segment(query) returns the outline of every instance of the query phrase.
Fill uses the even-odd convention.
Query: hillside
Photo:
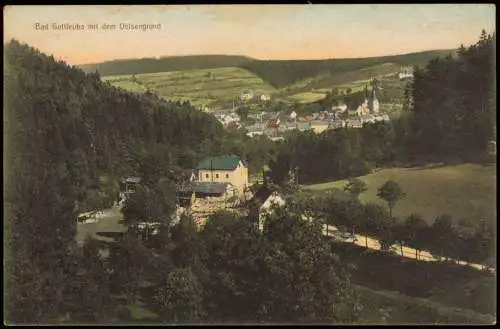
[[[265,81],[277,88],[283,88],[294,84],[309,78],[313,78],[319,75],[330,76],[335,76],[345,73],[364,69],[389,63],[396,64],[393,72],[397,72],[400,65],[415,65],[419,66],[426,65],[433,58],[437,56],[445,56],[455,51],[453,50],[433,50],[429,51],[391,56],[349,59],[302,60],[259,60],[249,61],[242,64],[240,66],[258,75]],[[341,80],[336,83],[346,83]]]
[[[125,75],[164,72],[184,70],[204,69],[213,68],[237,66],[253,59],[244,56],[222,55],[193,55],[191,56],[179,56],[156,58],[130,59],[108,61],[100,63],[88,64],[78,66],[85,72],[89,73],[97,71],[103,76]]]
[[[331,89],[336,89],[345,94],[362,90],[365,84],[375,77],[379,79],[382,87],[379,99],[391,112],[393,108],[397,112],[401,107],[405,83],[395,77],[402,65],[412,65],[425,66],[433,57],[454,54],[455,50],[435,50],[401,55],[367,58],[311,60],[258,60],[242,56],[206,55],[120,60],[80,66],[85,72],[93,72],[98,71],[102,77],[113,85],[134,92],[144,92],[150,90],[162,98],[170,100],[190,101],[193,105],[218,109],[230,107],[233,99],[246,89],[251,89],[257,94],[263,93],[272,95],[274,99],[287,103],[308,103],[322,99]]]
[[[449,213],[455,221],[475,222],[481,219],[486,219],[491,222],[495,222],[496,218],[495,210],[493,206],[495,193],[495,166],[468,165],[407,168],[399,168],[385,169],[359,178],[367,184],[367,191],[360,195],[360,199],[364,202],[373,202],[385,205],[384,201],[377,197],[377,189],[388,180],[393,180],[400,184],[407,196],[394,206],[394,214],[402,219],[413,213],[420,214],[431,223],[439,214]],[[338,181],[307,186],[306,189],[323,193],[331,189],[343,189],[347,182],[345,179]]]
[[[211,108],[216,107],[231,107],[233,100],[238,98],[241,93],[245,90],[250,89],[259,94],[272,94],[276,92],[276,89],[264,82],[261,78],[246,70],[236,67],[222,67],[220,68],[184,70],[165,72],[138,74],[134,76],[130,75],[111,76],[103,77],[103,81],[108,81],[113,85],[134,92],[144,92],[148,90],[154,91],[158,97],[176,101],[190,101],[193,105],[203,107],[207,106]]]

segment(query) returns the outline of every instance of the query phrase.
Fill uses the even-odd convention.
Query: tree
[[[147,274],[147,270],[150,266],[151,262],[151,255],[149,251],[135,235],[130,233],[125,233],[118,242],[110,247],[110,263],[113,269],[111,277],[112,285],[112,290],[116,293],[124,293],[127,298],[127,302],[130,304],[136,301],[139,297],[139,287]]]
[[[96,240],[88,237],[85,241],[81,249],[75,253],[75,260],[74,267],[67,268],[72,274],[71,278],[67,281],[68,286],[65,294],[67,309],[69,316],[67,322],[72,323],[101,323],[115,319],[117,306],[111,297],[109,275],[104,264],[99,255],[99,247]]]
[[[422,247],[426,245],[428,234],[428,227],[427,223],[420,215],[416,214],[412,214],[406,218],[405,223],[406,232],[407,240],[406,240],[409,246],[415,248],[415,258],[418,259],[418,252]]]
[[[321,235],[321,222],[302,221],[300,214],[293,213],[286,209],[278,209],[267,221],[264,236],[265,259],[260,274],[263,281],[259,286],[261,293],[261,307],[259,313],[262,321],[274,323],[279,322],[314,323],[319,322],[350,323],[356,319],[358,310],[357,300],[348,281],[349,276],[346,269],[332,252],[330,247]]]
[[[368,189],[365,182],[358,178],[349,178],[348,183],[345,187],[344,190],[348,192],[356,199],[358,199],[359,195]]]
[[[241,121],[246,121],[248,119],[249,109],[248,107],[244,106],[243,107],[239,107],[237,110],[237,112],[240,117]]]
[[[395,222],[391,229],[391,237],[393,241],[398,243],[400,246],[401,256],[404,256],[403,247],[403,246],[407,244],[408,240],[408,231],[404,223],[399,222]]]
[[[158,223],[164,228],[169,226],[171,220],[171,216],[175,208],[175,196],[173,190],[173,186],[168,182],[163,182],[152,188],[145,186],[138,186],[136,192],[131,195],[127,200],[122,210],[126,224],[128,225],[130,230],[138,233],[138,223],[146,223],[151,224]],[[149,239],[150,230],[148,225],[144,234],[145,239]]]
[[[209,317],[208,321],[255,321],[255,316],[259,308],[259,287],[261,283],[260,264],[262,258],[260,233],[253,223],[237,216],[233,213],[220,211],[210,216],[200,236],[201,245],[200,256],[206,273],[200,277],[205,295],[204,306]]]
[[[204,317],[203,302],[203,288],[195,275],[190,268],[180,268],[174,270],[168,274],[163,286],[156,289],[155,296],[155,302],[162,316],[162,320],[168,323],[195,323],[200,321]]]
[[[447,258],[453,254],[452,248],[453,250],[452,242],[453,244],[453,233],[454,235],[452,220],[451,216],[448,214],[442,214],[436,218],[431,226],[432,237],[431,249],[436,252],[437,255]]]
[[[396,202],[403,198],[404,198],[405,194],[399,185],[399,184],[394,181],[390,180],[385,183],[385,184],[381,186],[378,190],[377,196],[387,202],[389,209],[389,214],[392,218],[392,212]]]
[[[200,254],[199,248],[200,244],[199,235],[197,231],[197,226],[193,217],[189,214],[181,214],[180,222],[171,228],[171,240],[174,244],[174,248],[171,253],[175,266],[181,268],[194,268],[198,265]]]
[[[387,233],[390,228],[389,217],[385,208],[377,204],[369,203],[364,206],[364,212],[361,218],[361,227],[362,231],[365,235],[365,244],[368,249],[368,245],[367,236],[369,235],[375,237],[379,239],[379,241],[383,239]]]
[[[352,88],[348,87],[346,90],[346,94],[351,94],[352,90]]]

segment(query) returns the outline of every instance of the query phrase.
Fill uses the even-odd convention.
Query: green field
[[[126,89],[133,92],[143,92],[149,89],[156,92],[158,96],[166,99],[183,101],[187,100],[196,106],[207,106],[211,108],[218,108],[225,104],[232,104],[233,99],[237,99],[244,90],[251,89],[256,95],[265,94],[270,95],[276,92],[276,90],[256,75],[246,70],[235,67],[223,67],[225,68],[201,69],[140,74],[135,75],[137,83],[132,80],[132,75],[110,76],[101,78],[105,81],[109,81],[113,85]]]
[[[394,208],[394,215],[400,217],[408,216],[412,213],[417,213],[423,216],[427,221],[432,222],[438,214],[449,213],[456,220],[475,221],[482,218],[492,221],[496,221],[496,167],[466,164],[464,165],[428,167],[384,169],[359,178],[367,183],[367,191],[360,195],[360,201],[386,204],[377,197],[377,189],[388,180],[393,180],[400,184],[406,194],[405,198],[397,203]],[[338,181],[306,186],[306,190],[318,192],[327,191],[333,189],[341,189],[345,186],[346,180]]]
[[[494,316],[478,313],[470,310],[452,307],[427,299],[406,296],[397,292],[375,290],[365,287],[355,285],[354,287],[359,297],[359,300],[362,305],[360,320],[357,324],[460,324],[492,324],[495,320]]]
[[[302,92],[304,93],[295,94],[288,97],[288,100],[295,101],[301,103],[309,103],[325,98],[325,93],[315,92]]]

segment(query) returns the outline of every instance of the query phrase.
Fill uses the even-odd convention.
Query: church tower
[[[378,100],[376,96],[376,92],[374,88],[373,90],[372,93],[372,109],[371,109],[373,114],[378,114],[380,109],[380,105]]]

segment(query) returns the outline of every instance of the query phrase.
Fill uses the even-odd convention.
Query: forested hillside
[[[222,55],[193,55],[191,56],[178,56],[158,58],[129,59],[108,61],[101,63],[81,65],[81,69],[87,73],[91,73],[97,70],[101,76],[107,76],[131,74],[137,74],[161,72],[185,70],[202,69],[225,67],[234,67],[253,59],[244,56]]]
[[[434,57],[455,52],[452,50],[434,50],[424,52],[400,55],[368,58],[348,59],[303,60],[258,60],[246,62],[239,66],[244,68],[258,75],[265,81],[276,88],[282,88],[308,78],[312,78],[318,75],[322,75],[332,76],[358,70],[364,69],[383,64],[392,63],[400,65],[424,66]]]
[[[195,110],[187,103],[175,103],[162,101],[149,94],[139,95],[126,92],[102,82],[97,74],[86,74],[82,71],[41,53],[37,50],[15,41],[6,44],[4,56],[5,64],[4,78],[5,90],[4,116],[6,166],[4,187],[7,237],[8,317],[20,321],[53,321],[70,307],[64,297],[68,288],[64,284],[75,265],[71,251],[76,227],[76,216],[78,212],[110,205],[116,197],[119,179],[127,175],[138,175],[152,182],[162,177],[174,180],[183,168],[191,168],[203,155],[228,152],[231,147],[221,125],[213,117]],[[241,148],[230,149],[244,155]]]

